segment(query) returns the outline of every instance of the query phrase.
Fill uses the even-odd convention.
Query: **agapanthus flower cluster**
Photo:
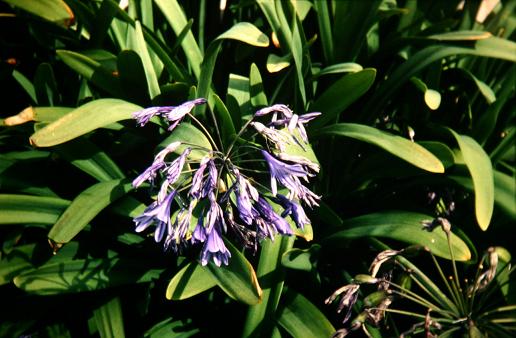
[[[279,104],[259,110],[244,126],[227,152],[219,151],[215,143],[213,151],[179,141],[173,142],[157,153],[151,165],[132,181],[135,189],[147,181],[157,193],[156,200],[147,207],[142,214],[134,219],[137,232],[141,232],[153,226],[155,241],[176,252],[192,245],[201,245],[200,263],[205,266],[211,261],[217,266],[228,264],[231,254],[224,237],[229,234],[246,246],[255,248],[261,239],[268,238],[274,240],[276,235],[292,235],[295,227],[302,229],[310,222],[302,205],[317,206],[320,197],[306,187],[305,183],[319,171],[318,164],[303,156],[303,151],[293,152],[293,148],[305,150],[309,142],[304,125],[320,113],[297,115],[285,105]],[[152,107],[132,114],[139,125],[143,126],[156,116],[169,123],[171,132],[189,115],[194,122],[199,122],[190,114],[195,106],[205,104],[206,100],[201,98],[184,103],[178,106]],[[235,144],[244,132],[262,135],[265,140],[264,146],[258,148],[257,143],[247,144]],[[240,165],[257,160],[262,170],[250,169]],[[269,175],[270,185],[257,183],[263,178],[263,172]],[[241,162],[242,153],[254,153],[254,158]],[[189,155],[195,150],[206,154],[200,159]],[[269,122],[260,121],[268,118]],[[294,226],[288,222],[289,217]],[[246,173],[253,173],[254,177]]]

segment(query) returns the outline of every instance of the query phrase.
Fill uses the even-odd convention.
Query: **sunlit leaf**
[[[49,232],[48,237],[56,243],[65,243],[69,241],[79,233],[100,211],[132,189],[132,185],[121,180],[112,180],[95,184],[82,192],[74,199],[70,205],[60,217]]]
[[[325,243],[332,243],[336,244],[340,241],[363,237],[375,237],[395,239],[410,244],[418,244],[427,248],[434,254],[438,256],[451,259],[445,232],[439,227],[430,232],[423,230],[422,221],[432,221],[434,217],[428,215],[416,213],[400,211],[388,211],[390,212],[375,213],[344,220],[342,226],[343,230],[338,231],[325,239]],[[466,261],[471,258],[471,253],[467,245],[457,236],[451,233],[451,243],[455,260]]]
[[[30,139],[31,144],[40,147],[47,147],[63,143],[94,130],[118,121],[132,118],[132,113],[142,109],[141,107],[125,101],[116,99],[100,99],[84,104],[33,134]]]
[[[444,173],[444,167],[440,160],[423,147],[414,142],[395,135],[390,134],[368,126],[350,123],[339,123],[315,131],[311,134],[318,137],[325,136],[345,136],[375,145],[404,160],[420,168],[431,172],[440,173]]]

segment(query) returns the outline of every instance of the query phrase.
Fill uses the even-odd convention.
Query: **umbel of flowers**
[[[303,185],[320,170],[318,164],[299,154],[291,154],[288,150],[293,145],[304,150],[309,143],[304,125],[321,113],[310,113],[299,116],[284,104],[277,104],[257,111],[243,127],[226,151],[201,149],[197,146],[177,141],[170,143],[156,155],[152,164],[132,182],[135,189],[147,181],[157,192],[156,200],[147,207],[143,213],[134,219],[137,232],[142,232],[153,225],[155,241],[176,252],[191,245],[201,245],[200,263],[205,266],[210,260],[218,266],[228,264],[231,254],[224,242],[223,235],[229,233],[246,246],[256,247],[260,240],[266,238],[274,239],[277,234],[292,235],[294,231],[285,217],[290,217],[297,227],[303,229],[310,221],[301,205],[317,206],[320,197]],[[155,117],[159,117],[169,123],[171,132],[188,115],[194,122],[199,123],[191,114],[193,107],[207,103],[205,99],[199,98],[177,106],[151,107],[132,114],[141,127]],[[264,140],[264,146],[254,142],[245,142],[241,137],[246,131],[261,135]],[[199,161],[189,157],[193,149],[206,152]],[[264,177],[269,176],[270,184],[259,184]],[[273,205],[280,205],[283,210],[274,210]],[[252,164],[254,168],[247,168],[244,164]],[[270,122],[260,121],[268,118]],[[211,135],[205,135],[212,141]],[[281,194],[278,189],[286,192]],[[200,126],[207,134],[206,129]]]

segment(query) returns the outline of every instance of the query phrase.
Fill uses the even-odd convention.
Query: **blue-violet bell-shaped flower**
[[[286,220],[275,212],[272,207],[264,198],[260,196],[255,206],[256,209],[260,215],[261,219],[263,219],[266,224],[260,224],[263,225],[267,225],[267,227],[273,227],[274,232],[287,235],[291,235],[293,232],[290,226]],[[264,231],[272,238],[270,231]]]
[[[231,254],[225,245],[221,235],[221,227],[219,223],[216,223],[210,230],[207,235],[207,238],[204,243],[203,247],[201,251],[201,265],[206,266],[210,260],[214,262],[215,265],[220,267],[221,264],[228,265]]]
[[[277,159],[266,151],[262,150],[262,153],[265,158],[270,170],[271,180],[271,191],[275,197],[277,193],[277,181],[278,181],[289,190],[288,199],[297,199],[305,201],[309,206],[317,205],[317,201],[320,197],[316,195],[307,188],[302,185],[299,178],[302,178],[307,181],[310,174],[301,164],[289,164]]]
[[[290,200],[281,194],[277,194],[277,197],[280,203],[283,207],[284,211],[280,216],[285,217],[289,214],[296,224],[297,228],[304,229],[305,224],[311,224],[310,220],[307,216],[303,208],[300,204]]]
[[[152,184],[156,177],[158,172],[166,167],[165,157],[170,153],[176,150],[182,143],[177,141],[171,143],[157,154],[154,159],[152,165],[136,178],[132,182],[133,187],[136,188],[140,186],[144,182],[149,180]]]
[[[135,118],[140,126],[144,126],[152,117],[160,115],[165,117],[168,121],[172,123],[168,130],[173,130],[177,125],[183,119],[186,114],[190,113],[195,106],[203,104],[207,102],[205,98],[193,99],[195,100],[188,101],[178,106],[166,106],[150,107],[137,112],[133,113],[133,118]]]
[[[133,219],[136,225],[135,232],[141,232],[148,228],[151,224],[155,223],[156,229],[154,234],[154,238],[156,242],[160,242],[163,238],[164,234],[169,228],[171,223],[170,216],[170,208],[176,193],[175,190],[170,193],[161,201],[156,201],[149,205],[140,216]]]

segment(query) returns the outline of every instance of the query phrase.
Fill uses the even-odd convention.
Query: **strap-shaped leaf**
[[[309,111],[318,111],[323,113],[309,125],[310,129],[315,130],[337,119],[342,112],[365,93],[371,86],[375,79],[376,73],[375,69],[368,68],[355,73],[345,75],[335,82],[318,97],[310,107]]]
[[[1,194],[0,197],[0,224],[25,224],[29,223],[46,224],[54,224],[63,211],[70,205],[70,201],[61,198],[37,196],[23,195]]]
[[[313,136],[343,136],[352,138],[372,144],[381,148],[421,169],[436,173],[443,173],[445,169],[440,160],[434,155],[423,147],[407,139],[381,131],[375,128],[369,126],[351,123],[339,123],[314,131]]]
[[[47,147],[63,143],[97,129],[118,121],[132,118],[132,113],[142,109],[140,106],[118,99],[100,99],[85,104],[79,107],[38,131],[31,136],[30,141],[34,146],[43,147]]]
[[[108,338],[125,337],[122,309],[121,303],[119,297],[115,297],[99,307],[93,311],[95,323],[99,331],[100,336],[103,338]]]
[[[289,290],[282,295],[283,300],[282,302],[283,306],[278,311],[278,323],[293,336],[297,338],[324,337],[330,337],[336,330],[320,310],[316,306],[303,296],[290,290]]]
[[[468,136],[459,134],[451,129],[448,129],[457,141],[465,163],[471,175],[473,183],[475,195],[475,211],[477,222],[482,230],[486,230],[489,226],[493,211],[494,201],[494,184],[492,164],[490,159],[481,146],[472,138]]]
[[[98,183],[88,188],[82,192],[74,199],[70,205],[53,226],[48,235],[49,238],[58,243],[64,243],[68,242],[74,237],[93,219],[106,207],[132,189],[132,184],[119,180],[112,180]]]
[[[217,284],[211,273],[196,262],[190,262],[176,274],[168,284],[166,292],[166,298],[170,300],[180,300],[192,297],[211,288]]]
[[[222,265],[218,267],[212,261],[205,267],[212,275],[221,289],[232,298],[247,304],[252,305],[259,303],[262,298],[262,290],[258,282],[257,276],[255,271],[250,263],[243,254],[238,251],[229,241],[224,241],[231,254],[228,266]]]
[[[54,262],[50,261],[41,267],[24,272],[14,278],[14,284],[19,288],[27,292],[42,295],[50,295],[57,294],[89,291],[103,289],[109,287],[131,283],[141,283],[148,282],[157,277],[162,270],[149,270],[147,261],[124,260],[116,257],[107,259],[86,259],[70,260]]]
[[[427,247],[434,254],[438,256],[451,259],[446,235],[440,227],[435,229],[431,232],[422,229],[422,221],[432,221],[433,217],[428,215],[417,213],[401,211],[392,211],[365,215],[343,221],[343,230],[337,232],[325,239],[326,244],[337,243],[342,240],[348,240],[353,238],[370,237],[374,237],[389,238],[411,244],[418,244]],[[455,259],[461,261],[466,261],[471,259],[471,253],[466,243],[452,232],[451,237],[451,244]]]

